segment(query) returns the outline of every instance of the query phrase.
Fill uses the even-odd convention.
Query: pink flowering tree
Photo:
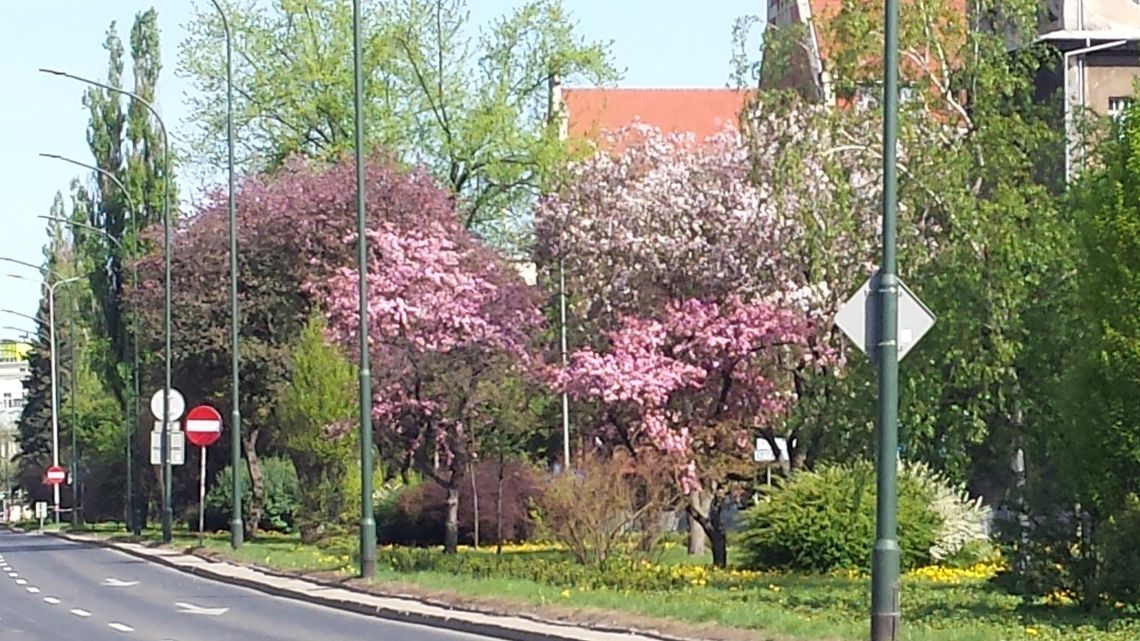
[[[455,552],[458,544],[458,507],[460,484],[476,452],[476,436],[496,422],[494,403],[485,398],[508,376],[530,378],[543,370],[541,362],[532,357],[532,344],[542,321],[531,288],[492,251],[470,238],[449,211],[446,216],[422,217],[413,229],[381,224],[369,230],[369,340],[374,386],[374,419],[386,442],[400,449],[408,463],[447,489],[445,551]],[[311,282],[307,289],[324,302],[332,338],[352,351],[358,341],[358,271],[351,267],[338,267],[329,278]],[[355,245],[355,238],[347,235],[345,242]]]
[[[315,308],[328,309],[328,287],[316,288],[313,283],[340,283],[355,266],[355,167],[350,158],[336,162],[292,161],[274,173],[243,178],[237,191],[240,309],[242,442],[253,490],[247,523],[253,535],[266,497],[260,454],[277,442],[275,410],[283,389],[290,383],[296,345]],[[210,401],[228,417],[230,373],[229,234],[225,191],[214,191],[183,220],[173,238],[173,367],[176,385],[193,402]],[[425,173],[401,168],[383,156],[372,156],[366,166],[368,225],[377,235],[378,255],[396,265],[393,279],[420,267],[419,252],[445,260],[463,260],[431,273],[439,288],[469,293],[479,288],[470,282],[504,272],[499,263],[483,259],[485,252],[456,225],[454,206],[447,192]],[[163,334],[163,294],[161,229],[150,229],[152,252],[140,262],[141,287],[128,293],[143,322],[144,353],[161,355]],[[373,368],[378,386],[390,384],[385,367],[424,367],[423,363],[389,362]],[[177,496],[192,497],[197,481],[175,476]],[[392,303],[377,283],[372,299],[379,310]],[[150,362],[148,385],[160,385],[161,363]],[[450,326],[433,334],[425,323],[415,329],[427,340],[458,328]],[[455,307],[439,307],[454,315],[443,320],[465,323],[468,318]],[[424,295],[413,300],[430,308],[438,303]],[[383,440],[392,424],[380,423],[377,437]],[[451,249],[442,253],[431,249],[446,239]],[[491,328],[462,325],[472,332],[492,332]],[[392,246],[407,252],[395,264]],[[398,312],[415,316],[417,310]],[[228,438],[217,447],[227,448]],[[225,455],[210,460],[224,462]],[[295,466],[306,464],[295,457]]]
[[[721,303],[691,299],[668,303],[660,317],[629,315],[619,319],[617,328],[608,334],[609,347],[599,351],[586,347],[575,353],[558,381],[575,399],[593,406],[599,435],[613,447],[623,448],[635,456],[647,452],[671,463],[690,518],[702,528],[712,545],[714,563],[722,568],[726,563],[726,533],[720,513],[726,498],[739,481],[751,479],[749,468],[754,435],[771,432],[789,397],[785,376],[778,365],[780,358],[799,358],[810,328],[804,314],[765,303],[745,303],[736,295]]]
[[[596,340],[625,316],[659,313],[667,303],[692,297],[722,301],[735,294],[747,302],[761,300],[806,314],[812,328],[805,350],[812,358],[786,362],[796,399],[779,435],[787,437],[788,451],[777,454],[792,469],[809,465],[818,455],[867,440],[869,429],[854,401],[870,383],[870,370],[849,356],[851,347],[831,322],[839,306],[874,271],[878,256],[881,208],[880,122],[873,112],[838,112],[828,107],[768,96],[742,115],[740,131],[729,130],[703,141],[639,125],[614,133],[599,152],[570,167],[564,187],[543,200],[535,218],[538,253],[546,276],[556,283],[561,265],[570,301],[571,339],[578,345],[598,346]],[[900,258],[910,274],[937,257],[952,204],[939,199],[940,182],[959,178],[937,168],[943,144],[957,135],[950,126],[925,121],[907,121],[901,157]]]

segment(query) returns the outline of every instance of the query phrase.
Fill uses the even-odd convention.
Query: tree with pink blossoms
[[[798,359],[811,327],[803,313],[763,302],[747,303],[732,295],[724,303],[695,299],[667,303],[661,316],[624,315],[618,321],[618,327],[608,334],[608,348],[597,351],[588,347],[574,353],[568,367],[559,376],[560,385],[576,400],[590,405],[597,420],[596,426],[606,442],[636,455],[650,453],[672,462],[676,482],[688,500],[686,508],[691,520],[700,526],[711,541],[715,565],[724,567],[727,557],[725,524],[720,514],[727,498],[753,476],[749,471],[753,438],[759,433],[770,437],[789,396],[786,375],[777,364],[780,358]]]
[[[487,402],[499,383],[514,375],[528,380],[544,370],[541,362],[532,356],[532,347],[542,321],[532,291],[515,271],[488,248],[471,239],[450,211],[436,217],[422,216],[413,230],[382,223],[368,231],[371,258],[368,269],[370,347],[375,388],[374,418],[387,443],[399,447],[409,464],[447,489],[445,551],[455,553],[458,543],[458,502],[461,483],[476,453],[477,434],[492,429],[496,421],[494,403]],[[355,268],[334,268],[330,277],[310,282],[307,290],[324,301],[332,337],[349,348],[358,343],[359,276]]]
[[[331,163],[293,161],[273,174],[249,176],[241,181],[236,194],[238,219],[242,440],[253,489],[247,526],[254,530],[266,495],[259,453],[274,444],[275,411],[282,389],[290,383],[293,352],[315,305],[326,308],[320,292],[306,285],[333,279],[355,262],[355,164],[350,160]],[[181,222],[173,240],[173,382],[192,402],[210,401],[228,416],[230,368],[228,277],[229,235],[225,192],[217,189]],[[477,253],[478,245],[459,229],[449,197],[428,174],[402,169],[383,156],[373,156],[365,167],[370,228],[382,235],[408,235],[403,247],[413,252],[447,234],[456,250],[448,255]],[[139,336],[151,339],[146,351],[161,354],[163,294],[161,241],[148,244],[155,248],[140,264],[141,285],[129,301],[139,312],[144,326]],[[190,497],[197,485],[189,478],[175,480],[181,496]],[[160,384],[158,365],[152,363],[150,385]],[[422,224],[439,232],[434,235],[416,235]]]

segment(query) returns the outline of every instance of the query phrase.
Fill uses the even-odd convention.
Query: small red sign
[[[200,447],[207,447],[213,444],[220,438],[222,429],[222,419],[220,413],[213,407],[206,405],[199,405],[190,410],[186,416],[185,425],[188,439],[194,445]]]
[[[63,483],[66,479],[66,471],[61,466],[52,466],[47,469],[45,477],[46,477],[46,482],[51,485],[58,485]]]

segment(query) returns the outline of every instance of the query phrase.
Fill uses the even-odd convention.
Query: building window
[[[1125,111],[1132,105],[1134,99],[1130,96],[1115,96],[1108,99],[1108,107],[1107,111],[1109,116],[1113,118],[1118,119],[1123,116]]]

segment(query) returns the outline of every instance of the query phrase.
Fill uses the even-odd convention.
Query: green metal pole
[[[131,338],[133,357],[132,372],[133,398],[128,401],[128,406],[133,405],[132,416],[126,417],[126,488],[125,503],[126,507],[125,520],[128,529],[136,535],[141,534],[141,523],[137,523],[134,514],[135,497],[133,471],[133,451],[141,410],[140,356],[138,342],[138,309],[132,306],[131,319]],[[126,187],[114,173],[99,167],[56,154],[40,153],[41,157],[59,160],[97,172],[112,182],[119,188],[128,207],[131,217],[132,241],[132,286],[138,288],[138,263],[139,253],[137,216],[140,211]],[[40,216],[50,220],[57,220],[102,234],[115,244],[120,251],[126,253],[121,239],[116,239],[103,229],[75,221],[62,219],[51,216]]]
[[[894,641],[899,637],[900,611],[900,553],[897,538],[898,373],[897,316],[898,290],[896,245],[897,235],[897,156],[898,120],[898,0],[885,0],[883,165],[882,262],[876,284],[880,329],[878,349],[877,510],[876,538],[872,558],[872,600],[871,641]]]
[[[226,39],[227,131],[228,175],[228,207],[230,242],[230,277],[231,329],[231,385],[232,389],[231,432],[232,503],[230,529],[231,549],[237,549],[242,545],[244,536],[241,503],[242,481],[239,472],[241,461],[241,440],[239,330],[237,239],[235,187],[233,117],[232,42],[232,35],[226,14],[217,0],[211,0],[221,17]]]
[[[73,528],[78,529],[80,525],[80,476],[78,464],[77,433],[77,403],[76,390],[77,368],[75,345],[77,341],[76,322],[77,307],[72,295],[72,306],[73,316],[71,322],[70,358],[71,362],[70,390],[71,420],[71,443],[72,503],[71,524]]]
[[[359,296],[360,396],[360,445],[361,449],[362,509],[360,529],[360,574],[362,578],[371,578],[375,575],[376,557],[376,525],[373,514],[372,495],[372,406],[368,344],[369,328],[368,305],[365,189],[365,171],[363,153],[363,84],[361,18],[361,0],[353,0],[355,119],[355,152],[357,197]]]
[[[162,540],[169,543],[172,538],[172,469],[169,453],[169,432],[170,414],[169,401],[172,387],[171,296],[171,239],[169,138],[167,128],[156,107],[151,103],[135,93],[119,88],[61,71],[41,68],[40,72],[67,78],[123,95],[139,102],[155,117],[163,134],[164,154],[164,192],[163,197],[165,297],[164,305],[165,361],[165,380],[163,400],[163,420],[161,432],[161,454],[163,461],[163,481]]]

